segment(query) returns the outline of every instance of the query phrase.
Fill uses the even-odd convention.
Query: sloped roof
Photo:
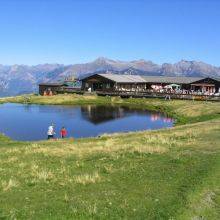
[[[65,83],[61,83],[57,82],[59,83],[56,82],[54,83],[41,83],[38,85],[43,86],[61,86],[65,85]]]
[[[155,83],[168,83],[173,84],[171,83],[180,84],[189,84],[196,81],[203,79],[204,78],[198,77],[175,77],[159,76],[143,76],[143,78],[144,78],[146,82]]]
[[[83,78],[86,79],[92,77],[95,75],[97,75],[105,78],[118,83],[157,83],[176,84],[190,84],[197,81],[202,80],[210,77],[191,77],[173,76],[149,76],[131,75],[122,74],[104,73],[99,73]],[[219,81],[219,79],[211,77],[209,78]]]
[[[144,78],[138,75],[127,75],[111,74],[98,74],[98,75],[113,81],[119,83],[144,83],[146,82]]]
[[[220,83],[220,78],[214,77],[207,77],[203,78],[199,80],[193,82],[193,83],[203,81],[209,82],[212,81],[216,81]]]

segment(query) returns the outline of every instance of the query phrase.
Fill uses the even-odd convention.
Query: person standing
[[[48,136],[48,140],[51,139],[53,139],[55,134],[54,127],[54,126],[52,123],[48,128],[47,134]]]
[[[67,134],[67,131],[65,127],[62,127],[62,129],[60,131],[61,138],[66,138]]]

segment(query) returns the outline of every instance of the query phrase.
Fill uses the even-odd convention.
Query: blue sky
[[[216,0],[156,0],[152,1],[142,0],[61,0],[0,0],[0,64],[22,64],[57,63],[71,64],[91,61],[100,56],[122,60],[146,59],[160,64],[166,62],[174,63],[182,59],[191,60],[197,60],[220,66],[220,1]]]

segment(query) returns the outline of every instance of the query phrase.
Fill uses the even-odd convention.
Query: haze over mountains
[[[150,61],[142,60],[129,61],[124,61],[114,60],[106,58],[101,57],[90,63],[69,65],[55,64],[44,64],[32,66],[24,65],[11,65],[13,66],[0,65],[0,96],[15,95],[25,93],[36,92],[38,88],[38,84],[42,82],[49,82],[62,81],[66,77],[73,75],[80,78],[95,72],[106,72],[110,71],[115,73],[126,74],[152,75],[177,76],[183,76],[220,77],[220,67],[216,67],[209,64],[203,62],[182,60],[174,64],[165,63],[161,65],[156,64]]]

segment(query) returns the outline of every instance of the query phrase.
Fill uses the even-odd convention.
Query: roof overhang
[[[39,86],[49,86],[54,87],[59,86],[63,86],[66,84],[64,83],[40,83]]]
[[[195,86],[206,86],[209,87],[207,86],[211,87],[215,87],[215,84],[201,83],[193,83],[190,85]]]

